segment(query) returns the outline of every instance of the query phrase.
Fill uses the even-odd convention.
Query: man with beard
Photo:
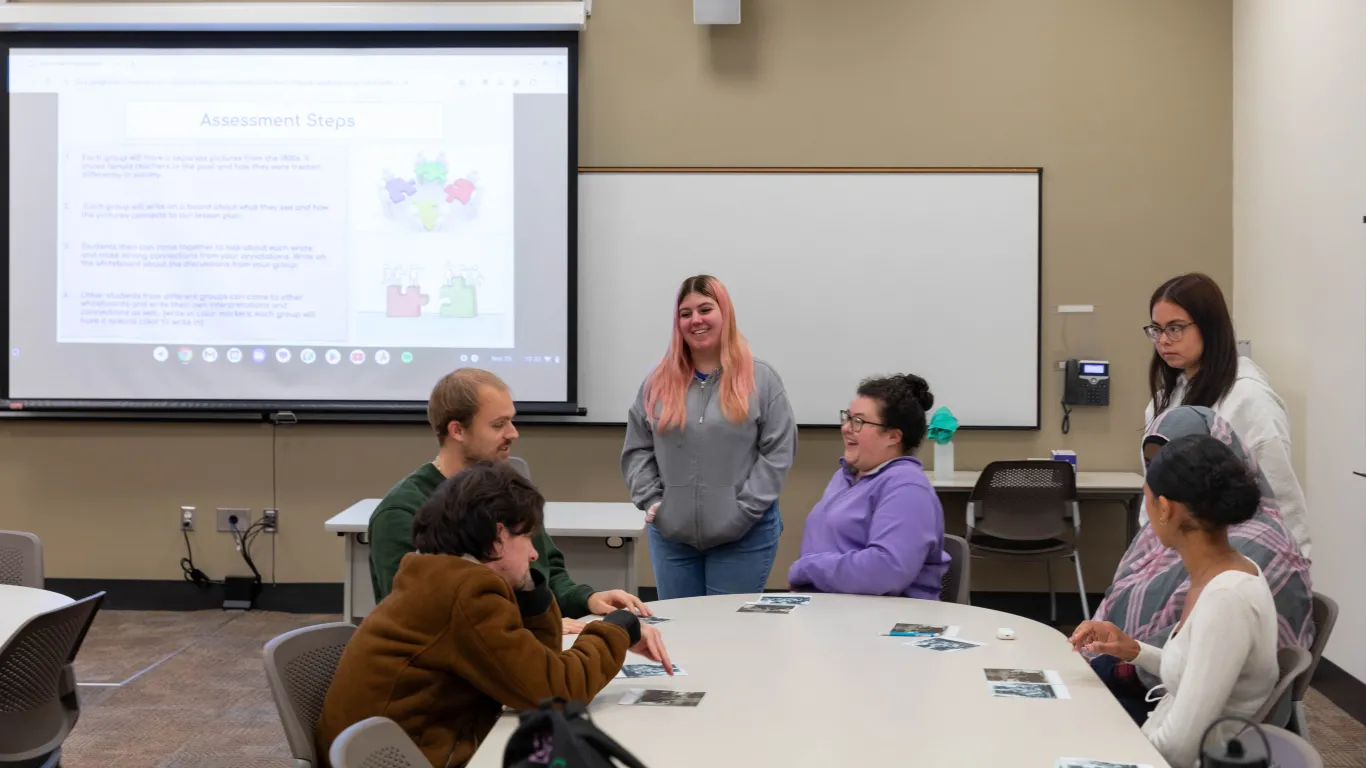
[[[412,523],[417,511],[447,478],[476,463],[508,460],[512,442],[519,436],[513,422],[517,410],[507,386],[496,374],[476,368],[461,368],[440,379],[429,397],[428,417],[439,443],[438,455],[403,479],[386,494],[372,515],[368,529],[372,586],[377,603],[390,593],[403,556],[414,551]],[[545,576],[564,616],[563,633],[576,635],[585,625],[570,618],[593,614],[604,615],[621,608],[646,616],[651,613],[637,597],[622,590],[596,591],[588,585],[575,583],[565,569],[563,556],[542,526],[532,538],[538,556],[532,566]]]

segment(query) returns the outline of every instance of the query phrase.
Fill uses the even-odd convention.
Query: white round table
[[[613,680],[593,701],[589,710],[596,724],[651,768],[711,766],[827,766],[881,765],[1053,767],[1059,756],[1167,766],[1111,693],[1057,630],[1021,617],[970,606],[896,598],[816,594],[810,603],[784,615],[737,613],[739,606],[757,596],[714,596],[652,603],[651,610],[674,621],[659,625],[673,661],[687,676]],[[992,697],[983,668],[1055,669],[1072,698],[1055,700]],[[882,636],[897,622],[957,625],[960,638],[987,643],[982,647],[943,653],[904,645],[917,638]],[[630,688],[660,688],[707,693],[696,708],[619,705],[622,695]],[[471,768],[501,766],[504,747],[518,720],[507,712],[470,762]],[[997,640],[1001,627],[1014,629],[1015,640]]]
[[[18,629],[34,616],[63,606],[73,602],[69,597],[58,593],[35,588],[5,585],[0,585],[0,647],[4,646]]]

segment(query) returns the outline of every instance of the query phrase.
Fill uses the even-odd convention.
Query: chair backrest
[[[336,622],[297,629],[273,638],[264,646],[264,662],[267,679],[283,725],[292,756],[309,765],[316,765],[315,730],[325,697],[342,654],[357,627],[349,622]]]
[[[79,712],[79,704],[73,686],[62,685],[106,593],[100,593],[33,617],[19,628],[0,651],[0,763],[21,762],[44,756],[58,749],[76,722]]]
[[[392,720],[382,717],[371,717],[354,724],[343,731],[332,744],[329,751],[329,760],[333,768],[432,768],[425,756],[401,727]]]
[[[944,537],[944,551],[950,555],[951,561],[945,573],[941,595],[942,601],[966,605],[970,604],[970,575],[971,563],[969,547],[965,539],[947,533]]]
[[[1312,659],[1310,652],[1301,648],[1281,648],[1277,653],[1277,658],[1280,676],[1276,685],[1266,702],[1252,719],[1256,722],[1279,726],[1284,726],[1289,722],[1291,711],[1290,691],[1299,678],[1307,672]]]
[[[523,458],[512,456],[507,459],[508,463],[514,467],[526,480],[531,481],[531,474],[528,462]]]
[[[1075,468],[1069,462],[1046,460],[991,462],[982,472],[970,496],[975,532],[1003,539],[1022,541],[1036,541],[1058,537],[1071,530],[1077,497]]]
[[[31,587],[40,589],[44,588],[44,574],[41,543],[38,537],[31,533],[15,531],[0,531],[0,585],[7,585]]]
[[[1261,730],[1271,748],[1270,764],[1279,768],[1323,768],[1322,757],[1310,743],[1303,738],[1282,728],[1270,725],[1261,725]],[[1246,758],[1259,759],[1265,757],[1266,745],[1256,731],[1248,728],[1236,738],[1243,745]]]
[[[1313,597],[1312,616],[1315,626],[1315,638],[1309,650],[1311,655],[1310,665],[1306,672],[1294,685],[1292,696],[1293,701],[1302,701],[1308,689],[1338,617],[1338,605],[1334,600],[1323,594],[1315,593]]]

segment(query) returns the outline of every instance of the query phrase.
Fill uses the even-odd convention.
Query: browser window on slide
[[[569,49],[15,49],[10,50],[10,399],[168,399],[244,401],[425,401],[434,379],[454,368],[477,363],[505,376],[520,401],[566,401],[568,360]]]

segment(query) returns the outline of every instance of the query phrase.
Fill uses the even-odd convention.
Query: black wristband
[[[525,617],[536,616],[544,613],[549,610],[554,601],[554,597],[543,574],[534,568],[530,571],[534,585],[531,590],[516,590],[515,594],[521,615]]]
[[[619,609],[603,617],[603,621],[617,625],[627,631],[630,639],[630,645],[634,646],[640,639],[641,635],[640,622],[636,615],[628,610]]]

